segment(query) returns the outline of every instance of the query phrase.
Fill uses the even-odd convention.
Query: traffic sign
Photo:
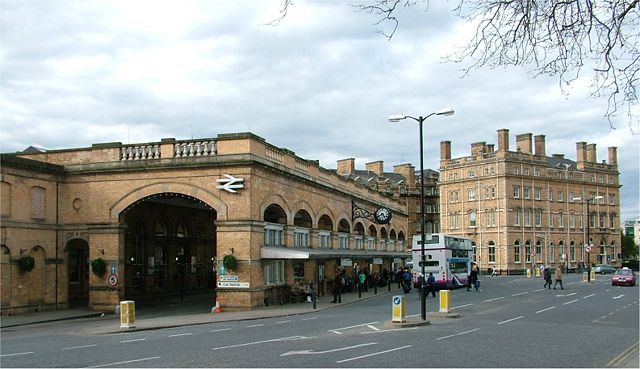
[[[536,252],[535,251],[531,253],[532,256],[536,256]]]
[[[588,254],[591,250],[591,246],[586,246],[585,249],[585,250]]]
[[[118,283],[118,279],[117,275],[113,274],[109,276],[108,281],[109,286],[113,287],[117,285]]]

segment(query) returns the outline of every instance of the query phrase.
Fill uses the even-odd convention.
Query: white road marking
[[[622,294],[621,295],[614,297],[613,298],[613,299],[617,299],[621,298],[625,296],[626,295]]]
[[[525,316],[521,316],[514,318],[510,319],[497,323],[498,325],[502,324],[516,320],[523,318]]]
[[[232,329],[230,328],[223,328],[221,329],[217,329],[209,331],[210,332],[212,333],[215,332],[228,331]]]
[[[495,301],[498,300],[503,299],[506,297],[502,296],[504,297],[500,297],[486,300],[482,301],[485,302]]]
[[[409,318],[414,317],[421,315],[422,314],[414,314],[412,315],[408,315],[405,317]]]
[[[127,343],[140,341],[144,341],[147,339],[145,338],[141,338],[139,339],[135,339],[120,341],[120,343]]]
[[[522,292],[520,293],[513,294],[510,296],[515,296],[527,294],[530,292]]]
[[[537,311],[536,314],[556,308],[557,307],[553,306],[551,307]]]
[[[167,337],[173,337],[184,336],[188,336],[193,334],[191,333],[183,333],[179,334],[170,335]]]
[[[290,351],[282,354],[279,356],[302,355],[313,355],[329,353],[334,352],[341,351],[367,346],[378,344],[378,342],[368,342],[370,343],[365,343],[352,346],[344,347],[323,351],[302,350],[300,351]]]
[[[405,345],[407,346],[403,346],[396,348],[387,350],[375,353],[364,355],[357,357],[336,361],[336,363],[341,363],[360,359],[373,356],[384,354],[390,352],[408,348],[412,346],[410,345]]]
[[[604,315],[600,317],[600,319],[604,319],[607,318],[607,315]]]
[[[95,368],[108,366],[124,364],[128,363],[144,361],[158,359],[162,357],[158,356],[155,356],[157,357],[151,357],[139,359],[124,361],[113,363],[99,365],[93,366],[88,367],[90,368]]]
[[[23,352],[21,353],[4,354],[1,354],[0,357],[14,356],[25,355],[32,354],[35,352]]]
[[[68,350],[84,348],[94,347],[98,346],[95,344],[91,344],[93,345],[88,345],[76,346],[63,348],[60,350]]]
[[[311,337],[299,336],[290,336],[288,337],[278,338],[274,339],[259,341],[251,342],[240,344],[225,346],[220,347],[212,348],[212,350],[220,350],[230,348],[247,346],[265,343],[274,342],[290,341],[297,340],[307,339]]]
[[[401,331],[414,330],[419,328],[421,327],[410,327],[408,328],[398,328],[382,330],[372,331],[360,332],[360,334],[371,334],[388,332],[397,331]]]
[[[568,297],[576,294],[578,293],[573,292],[575,293],[565,294],[567,295],[561,294],[557,294],[556,297]]]
[[[376,321],[375,322],[363,323],[364,324],[355,325],[347,327],[333,329],[327,331],[337,334],[342,334],[342,333],[338,331],[365,326],[380,323]]]
[[[449,308],[449,310],[452,310],[465,307],[473,305],[473,303],[469,303],[469,304],[462,305]]]
[[[573,300],[572,300],[568,302],[563,303],[563,305],[567,305],[575,302],[579,300],[575,299]]]
[[[597,295],[595,293],[593,294],[591,294],[583,297],[583,299],[584,299]]]
[[[282,324],[291,322],[291,320],[283,320],[285,321],[279,321],[275,323],[277,324]]]
[[[534,292],[543,291],[546,289],[544,288],[540,288],[542,289],[538,289],[534,290]]]
[[[367,325],[367,327],[376,331],[379,331],[380,329],[372,325]]]
[[[456,336],[473,332],[479,330],[479,328],[477,328],[472,330],[471,330],[454,334],[437,338],[436,340],[439,340],[448,338]]]
[[[247,328],[260,327],[264,326],[266,324],[254,324],[256,325],[251,325],[247,326]]]
[[[609,315],[613,315],[615,313],[611,312],[609,313],[607,314]]]
[[[301,320],[313,320],[318,318],[316,317],[312,317],[310,318],[305,318]]]

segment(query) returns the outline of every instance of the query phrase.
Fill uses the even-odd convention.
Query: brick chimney
[[[441,141],[440,146],[441,156],[440,160],[450,160],[451,158],[451,141]]]
[[[471,155],[474,156],[482,156],[483,152],[484,153],[486,142],[477,142],[471,144]]]
[[[586,156],[587,162],[595,163],[597,162],[596,145],[597,144],[587,144],[586,147]]]
[[[585,169],[585,164],[587,160],[586,151],[586,142],[577,142],[576,145],[577,168],[581,170]]]
[[[337,162],[337,173],[344,176],[349,175],[355,173],[355,158],[349,158],[345,159],[339,160]]]
[[[381,175],[383,174],[383,161],[373,161],[375,162],[366,163],[366,170],[374,173],[380,176]]]
[[[485,153],[493,153],[495,150],[495,144],[487,144],[485,148]]]
[[[535,156],[544,157],[546,157],[545,139],[545,135],[537,135],[534,137],[535,141]]]
[[[416,183],[415,167],[408,163],[406,164],[402,164],[394,166],[394,173],[402,175],[405,179],[404,184],[408,187],[414,188]]]
[[[532,133],[525,133],[516,136],[516,140],[517,150],[523,153],[531,154],[532,152]]]
[[[497,131],[498,133],[498,151],[508,151],[509,149],[509,130],[507,129],[501,129]]]
[[[609,147],[608,150],[608,164],[610,165],[617,166],[617,148],[615,147]]]

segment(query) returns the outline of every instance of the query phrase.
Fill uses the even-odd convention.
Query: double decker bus
[[[426,275],[433,273],[436,283],[436,288],[441,289],[451,289],[466,286],[468,282],[468,276],[471,270],[473,255],[472,240],[443,234],[434,233],[425,235],[425,243],[424,248],[425,258],[424,263]],[[418,283],[419,279],[422,274],[422,255],[421,235],[414,235],[412,242],[413,272],[414,286],[418,288]]]

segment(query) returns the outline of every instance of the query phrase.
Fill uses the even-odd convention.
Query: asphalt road
[[[314,313],[283,317],[94,336],[79,334],[91,320],[42,325],[24,330],[2,331],[1,367],[603,367],[617,363],[616,359],[629,348],[639,343],[639,300],[638,287],[612,287],[605,276],[591,286],[579,281],[577,275],[565,276],[565,290],[542,290],[542,280],[519,277],[482,277],[482,290],[478,292],[461,289],[451,292],[452,311],[462,314],[458,319],[431,318],[428,326],[398,329],[388,328],[386,323],[391,319],[391,295],[386,295]],[[417,293],[407,295],[407,316],[412,319],[418,318],[420,305]],[[428,297],[427,311],[437,311],[437,300]]]

